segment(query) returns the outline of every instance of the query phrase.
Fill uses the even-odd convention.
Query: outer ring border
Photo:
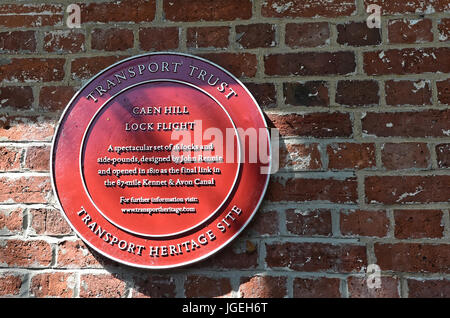
[[[242,150],[241,143],[236,125],[228,112],[225,108],[216,98],[206,91],[199,87],[190,83],[184,81],[169,79],[156,79],[152,80],[147,80],[134,84],[123,89],[112,96],[101,105],[88,124],[83,136],[80,149],[79,166],[83,187],[92,204],[105,219],[118,228],[135,235],[142,236],[149,238],[168,238],[180,235],[193,230],[197,228],[209,220],[222,208],[229,198],[234,189],[236,188],[238,179],[242,169],[241,164]],[[135,88],[142,84],[156,83],[158,82],[171,82],[186,85],[195,88],[208,97],[212,99],[215,103],[219,105],[229,119],[234,129],[237,141],[238,155],[238,159],[237,163],[238,167],[232,185],[225,198],[215,210],[199,223],[181,231],[175,233],[163,234],[148,234],[136,232],[126,228],[125,226],[119,225],[114,221],[113,221],[97,206],[88,190],[83,169],[82,170],[83,154],[83,149],[85,145],[87,135],[92,126],[95,119],[106,106],[110,102],[115,98],[129,89]]]
[[[58,207],[63,213],[64,218],[77,235],[80,238],[90,247],[100,254],[119,263],[136,268],[153,269],[163,269],[176,268],[196,263],[213,255],[224,248],[240,234],[248,225],[253,218],[260,206],[267,190],[271,174],[267,174],[266,182],[263,190],[254,210],[250,215],[247,220],[235,234],[217,248],[206,254],[193,260],[177,264],[161,266],[154,266],[144,265],[128,262],[114,257],[101,250],[85,239],[71,223],[62,207],[56,188],[53,169],[54,165],[53,159],[56,139],[59,129],[64,118],[72,103],[85,88],[95,79],[108,70],[120,64],[130,60],[142,57],[156,55],[179,55],[199,60],[209,64],[219,69],[225,73],[238,83],[246,92],[251,98],[257,107],[267,131],[269,150],[269,163],[268,170],[271,171],[272,165],[272,150],[270,146],[270,135],[267,122],[260,108],[258,103],[245,85],[231,73],[217,64],[204,58],[185,53],[162,51],[164,52],[153,52],[136,55],[119,61],[102,70],[93,76],[79,89],[68,103],[61,116],[55,128],[55,132],[52,141],[50,157],[51,168],[50,173],[52,188],[57,200]]]

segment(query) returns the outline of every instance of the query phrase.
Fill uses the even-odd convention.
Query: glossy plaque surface
[[[69,103],[61,119],[54,138],[52,153],[52,176],[53,186],[65,217],[77,234],[91,247],[105,256],[127,265],[149,268],[166,268],[186,265],[205,258],[221,249],[242,231],[256,212],[267,188],[270,164],[270,149],[268,129],[262,113],[254,99],[241,82],[228,72],[212,62],[194,56],[177,53],[151,53],[123,60],[102,71],[84,85]]]

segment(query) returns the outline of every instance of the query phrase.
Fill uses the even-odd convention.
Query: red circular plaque
[[[270,145],[267,125],[257,103],[241,82],[221,67],[202,58],[180,53],[151,53],[123,60],[102,71],[84,85],[72,99],[64,112],[53,140],[52,157],[52,181],[54,190],[67,220],[78,235],[91,247],[105,256],[128,265],[147,268],[166,268],[186,265],[208,257],[226,245],[243,230],[256,212],[267,188],[270,166]]]

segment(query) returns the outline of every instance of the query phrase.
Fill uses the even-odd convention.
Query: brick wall
[[[80,4],[82,28],[68,29],[66,8],[72,1],[42,1],[35,2],[1,1],[0,11],[0,296],[31,297],[196,297],[200,296],[267,297],[450,297],[450,120],[450,6],[448,0],[229,0],[147,0],[89,1]],[[161,271],[139,270],[116,264],[87,248],[63,220],[50,186],[49,167],[50,146],[56,123],[66,104],[82,83],[102,69],[123,58],[146,52],[161,50],[191,53],[214,61],[239,77],[255,96],[271,123],[281,134],[281,170],[272,177],[264,203],[247,229],[227,248],[203,262],[180,269]],[[380,4],[383,13],[381,29],[369,29],[365,23],[367,4]],[[365,272],[370,263],[381,267],[381,288],[368,289]]]

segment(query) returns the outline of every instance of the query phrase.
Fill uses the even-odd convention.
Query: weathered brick
[[[68,86],[45,86],[41,88],[39,96],[39,104],[44,110],[55,111],[59,111],[65,108],[74,95],[76,91],[74,87]]]
[[[15,141],[51,141],[54,133],[55,123],[55,119],[42,116],[0,116],[0,140]]]
[[[226,26],[220,27],[213,26],[215,27],[190,27],[187,29],[186,38],[187,36],[186,43],[187,47],[192,48],[212,48],[210,47],[219,48],[225,48],[229,46],[229,37],[230,27]]]
[[[271,211],[265,212],[259,211],[256,213],[248,227],[245,230],[253,236],[264,236],[279,235],[279,230],[278,223],[279,225],[278,217],[279,211]]]
[[[290,105],[299,106],[329,106],[329,96],[328,83],[324,81],[310,81],[308,82],[293,82],[283,83],[283,90],[285,103]]]
[[[259,23],[258,24],[242,25],[238,25],[235,27],[236,35],[236,41],[240,47],[245,49],[262,48],[272,47],[276,45],[275,38],[275,25],[271,24]]]
[[[226,247],[219,253],[213,257],[207,259],[199,265],[203,268],[235,269],[243,269],[256,268],[258,264],[258,255],[257,248],[256,244],[251,241],[247,240],[248,241],[236,241],[231,245]]]
[[[98,260],[94,256],[84,243],[80,240],[72,241],[63,241],[58,244],[57,257],[57,266],[60,268],[98,268],[102,266]]]
[[[15,209],[0,209],[0,235],[6,235],[17,234],[22,231],[23,219],[23,211],[20,207]]]
[[[289,209],[285,211],[286,215],[286,227],[289,233],[301,236],[332,236],[331,214],[330,210],[321,209],[313,210],[293,209]]]
[[[427,144],[423,143],[387,143],[382,145],[381,150],[381,157],[383,165],[386,169],[391,170],[401,169],[416,168],[428,168],[430,164],[430,153],[428,149]]]
[[[108,23],[117,22],[150,22],[154,20],[156,9],[156,0],[123,0],[113,1],[109,0],[109,1],[98,3],[94,2],[86,4],[80,4],[82,14],[81,15],[81,23],[94,22]]]
[[[436,82],[438,93],[438,99],[440,103],[445,104],[450,104],[450,79],[446,79],[448,80],[438,81]]]
[[[407,279],[408,289],[408,297],[413,298],[450,298],[450,280],[441,278],[441,279]]]
[[[450,261],[450,245],[446,244],[432,244],[410,243],[401,243],[391,244],[375,243],[374,249],[377,263],[383,271],[390,270],[403,272],[424,273],[448,273],[450,269],[448,265]]]
[[[291,48],[308,47],[318,47],[328,45],[330,42],[330,31],[329,26],[327,22],[319,22],[315,23],[290,23],[286,24],[285,44]]]
[[[65,59],[59,58],[10,58],[12,59],[5,58],[0,65],[0,81],[11,82],[15,83],[20,82],[40,82],[61,81],[64,77],[64,68]]]
[[[265,276],[255,276],[251,277],[245,277],[241,278],[239,288],[240,296],[244,298],[284,298],[287,294],[286,277]]]
[[[52,249],[49,243],[41,240],[28,240],[24,241],[16,239],[9,240],[2,240],[0,247],[0,267],[16,267],[41,268],[50,266],[52,259]]]
[[[336,98],[336,102],[339,104],[353,106],[366,106],[377,105],[379,102],[379,91],[378,82],[371,80],[346,80],[344,81],[339,81],[337,85]]]
[[[4,4],[0,5],[0,26],[9,28],[28,27],[58,26],[62,26],[63,22],[64,11],[65,7],[61,4],[34,4],[24,3],[22,4]]]
[[[84,57],[76,58],[71,61],[72,79],[80,79],[78,80],[88,79],[95,75],[102,70],[111,65],[127,57],[128,56],[96,56],[94,57]]]
[[[355,0],[331,0],[327,1],[307,0],[269,0],[262,3],[262,15],[266,17],[289,17],[293,18],[300,17],[336,17],[353,15],[356,11]]]
[[[411,13],[415,14],[426,13],[442,12],[450,10],[450,6],[447,0],[413,0],[409,1],[399,0],[365,0],[365,8],[370,4],[376,4],[382,7],[383,14],[404,14]]]
[[[399,80],[391,80],[385,82],[386,103],[393,106],[402,105],[430,105],[432,96],[431,90],[430,81],[424,80],[415,81]]]
[[[316,278],[295,278],[293,282],[293,298],[337,298],[341,297],[340,290],[340,280],[337,278],[331,278],[320,277]]]
[[[153,298],[172,298],[176,297],[175,282],[173,278],[169,276],[151,275],[147,275],[144,277],[132,277],[135,285],[133,291],[132,298],[146,298],[148,297]]]
[[[252,15],[252,2],[249,0],[230,0],[226,1],[202,0],[182,0],[174,1],[164,0],[163,5],[164,16],[166,20],[173,21],[183,21],[187,22],[200,21],[221,21],[234,20],[238,19],[243,20],[250,19]]]
[[[23,275],[17,274],[10,272],[4,272],[0,274],[0,295],[1,297],[10,296],[14,296],[16,297],[20,295],[20,290],[23,283]]]
[[[178,48],[179,44],[179,31],[178,27],[152,27],[150,28],[144,28],[139,30],[139,36],[140,48],[143,50],[169,50]]]
[[[8,146],[3,146],[1,147],[0,148],[0,170],[3,171],[16,171],[20,170],[21,163],[22,157],[22,149],[20,148]]]
[[[232,289],[231,284],[229,278],[212,278],[203,276],[195,275],[189,275],[186,279],[184,286],[185,290],[185,296],[189,298],[202,298],[221,297],[230,295]]]
[[[70,227],[63,217],[60,211],[55,209],[38,208],[30,209],[31,218],[31,222],[30,226],[34,231],[35,234],[40,235],[58,235],[57,236],[70,234],[72,232]],[[66,247],[66,244],[62,245]]]
[[[398,19],[389,21],[388,25],[389,43],[424,43],[433,41],[432,25],[432,21],[429,19],[423,19],[415,20]]]
[[[449,168],[450,166],[450,144],[438,144],[440,145],[436,145],[436,147],[437,163],[440,168]]]
[[[7,32],[0,32],[0,52],[5,53],[27,53],[36,51],[36,42],[35,31],[11,31]]]
[[[328,164],[328,168],[333,170],[352,169],[362,169],[371,168],[376,166],[375,152],[375,148],[374,144],[370,143],[365,143],[361,144],[355,143],[334,143],[327,146],[327,151],[329,163]]]
[[[20,176],[16,177],[0,177],[0,202],[17,203],[47,203],[47,199],[51,191],[50,178],[46,176]]]
[[[297,271],[314,272],[326,271],[327,272],[356,272],[360,271],[362,267],[367,265],[366,250],[365,246],[349,245],[348,244],[336,245],[325,243],[299,243],[281,242],[279,243],[266,243],[266,262],[268,267],[275,268],[282,267]]]
[[[348,137],[352,136],[352,124],[349,114],[334,112],[332,113],[311,113],[302,115],[293,113],[284,115],[268,114],[268,117],[279,131],[281,136],[309,136],[319,138],[342,137]]]
[[[450,110],[446,109],[447,110],[432,110],[420,112],[390,112],[378,113],[372,112],[366,113],[362,120],[362,128],[363,134],[370,135],[375,135],[379,137],[391,137],[395,136],[414,137],[443,137],[448,136],[448,126]]]
[[[31,280],[30,292],[32,296],[37,297],[51,297],[66,298],[70,298],[74,296],[75,274],[71,273],[58,272],[54,273],[47,273],[37,274],[32,277]]]
[[[75,29],[76,30],[58,30],[46,31],[44,34],[43,50],[47,52],[62,53],[76,53],[85,51],[85,36],[83,32]]]
[[[366,21],[362,22],[351,22],[343,24],[338,24],[337,27],[338,34],[337,39],[337,43],[342,45],[353,46],[360,46],[377,45],[381,44],[381,29],[368,27]]]
[[[356,236],[379,237],[383,237],[387,235],[389,228],[389,220],[387,216],[385,211],[352,210],[347,211],[340,211],[340,228],[342,235],[347,236]]]
[[[439,210],[394,210],[395,226],[395,237],[400,239],[429,238],[442,238],[444,229],[442,222],[443,213]]]
[[[272,202],[287,201],[303,202],[312,201],[324,201],[338,203],[355,203],[357,200],[357,183],[355,178],[348,178],[343,180],[333,179],[317,179],[293,178],[283,179],[279,177],[273,177],[270,182],[266,197],[267,200]]]
[[[448,190],[450,187],[450,176],[440,175],[434,176],[370,176],[365,178],[365,188],[366,198],[368,203],[399,204],[404,203],[419,203],[446,202],[450,201],[450,194]]]
[[[112,274],[85,274],[80,276],[80,287],[79,296],[82,298],[123,298],[125,295],[125,289],[126,285],[125,281]]]
[[[27,148],[26,152],[25,167],[27,169],[38,171],[49,171],[50,167],[50,146],[32,146]]]
[[[438,24],[439,40],[439,41],[444,42],[449,41],[450,39],[450,18],[444,18],[446,19],[441,19]]]
[[[344,75],[354,73],[356,66],[354,52],[301,52],[299,53],[291,53],[271,54],[264,56],[265,72],[266,75],[272,75],[289,76],[293,75],[298,76],[333,75]]]
[[[369,288],[367,282],[366,278],[360,277],[352,277],[354,276],[348,278],[348,287],[349,297],[354,298],[399,298],[399,281],[397,278],[384,276],[380,277],[380,281],[381,285],[380,288]]]
[[[450,73],[450,64],[448,61],[450,53],[450,48],[423,48],[417,49],[413,48],[399,49],[393,49],[384,51],[366,52],[364,54],[364,71],[369,75],[380,75],[395,74],[400,75],[409,74],[436,73],[440,72],[445,73]]]
[[[319,150],[319,146],[317,143],[309,144],[302,144],[288,143],[280,145],[279,154],[279,164],[281,168],[285,168],[297,171],[310,170],[316,170],[322,168],[321,157]]]
[[[114,28],[103,29],[97,28],[92,31],[91,38],[91,47],[93,50],[110,51],[121,51],[133,48],[134,40],[133,31],[128,29]]]
[[[210,53],[206,54],[200,54],[198,55],[213,62],[221,66],[230,72],[234,75],[238,77],[253,77],[256,75],[257,65],[257,60],[255,55],[250,53]]]
[[[32,88],[28,86],[6,86],[0,88],[0,106],[3,108],[9,107],[17,109],[31,109],[34,98],[33,95]]]
[[[254,97],[260,106],[267,108],[273,108],[277,106],[276,88],[273,83],[245,83],[245,85]]]

